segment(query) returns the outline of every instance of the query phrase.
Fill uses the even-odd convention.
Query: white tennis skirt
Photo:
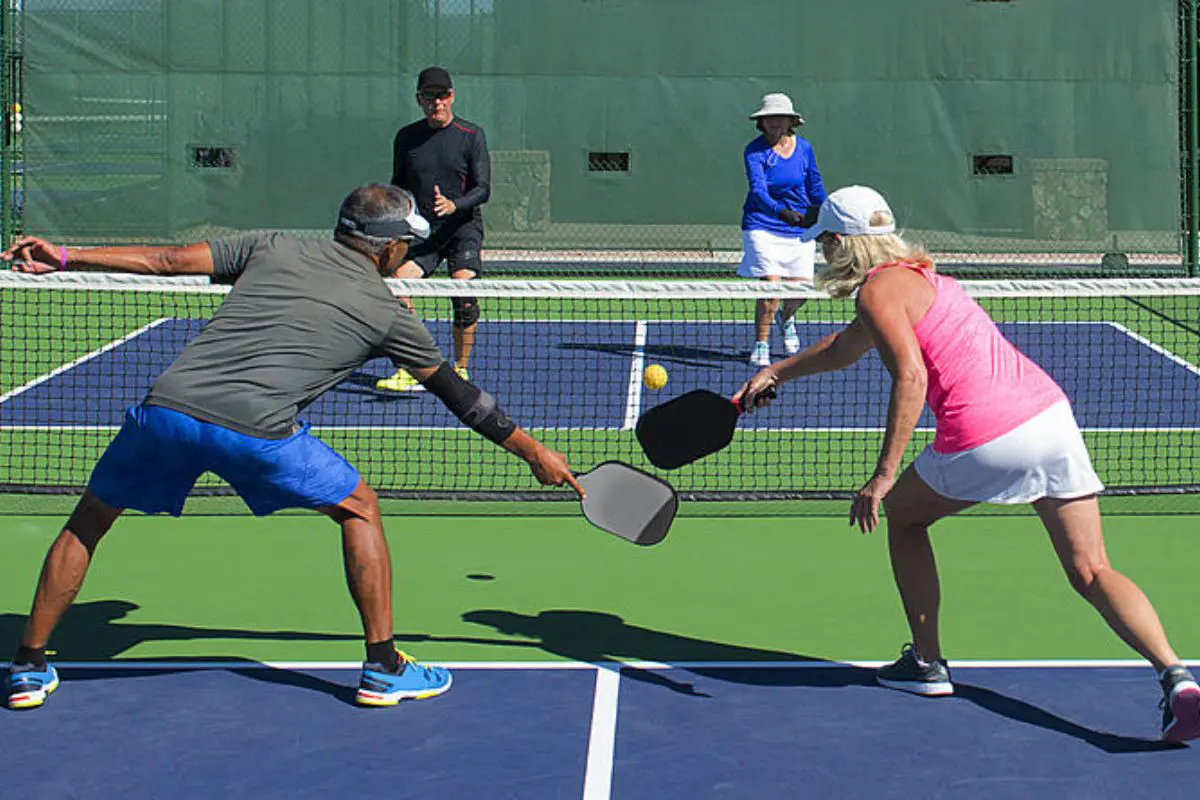
[[[802,242],[796,237],[783,236],[764,230],[743,230],[742,234],[743,240],[743,257],[737,272],[739,276],[749,278],[778,277],[813,281],[816,242]]]
[[[913,465],[920,477],[937,493],[952,499],[1001,504],[1030,503],[1044,497],[1067,499],[1085,496],[1101,491],[1104,487],[1095,472],[1069,403],[1062,400],[1016,428],[989,442],[968,450],[947,454],[937,453],[928,445],[916,458]]]

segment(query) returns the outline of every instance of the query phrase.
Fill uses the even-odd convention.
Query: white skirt
[[[743,257],[737,271],[738,276],[749,278],[778,277],[813,281],[816,242],[802,242],[796,237],[783,236],[764,230],[743,230],[742,234],[743,240]]]
[[[937,453],[928,445],[916,458],[913,465],[919,476],[938,494],[953,499],[985,503],[1008,504],[1030,503],[1046,496],[1063,499],[1075,498],[1097,493],[1104,488],[1093,468],[1084,442],[1068,402],[1062,400],[1016,428],[989,442],[968,450],[947,454]]]

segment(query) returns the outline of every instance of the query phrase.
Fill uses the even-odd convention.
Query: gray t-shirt
[[[398,368],[436,367],[444,358],[426,327],[392,295],[370,259],[335,241],[302,239],[278,233],[245,233],[209,241],[214,265],[213,282],[234,284],[231,291],[213,317],[154,384],[146,398],[148,404],[166,407],[254,436],[280,439],[294,432],[297,414],[372,357],[389,357]]]

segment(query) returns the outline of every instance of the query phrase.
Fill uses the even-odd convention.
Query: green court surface
[[[870,661],[893,658],[907,633],[888,567],[885,533],[862,536],[839,516],[679,517],[667,541],[653,548],[636,548],[592,528],[576,515],[540,517],[390,516],[385,520],[397,573],[395,604],[397,638],[418,658],[442,661],[628,660],[633,661],[744,661],[811,658]],[[245,659],[265,661],[354,661],[363,658],[358,620],[343,582],[337,527],[314,514],[259,519],[240,516],[129,517],[121,520],[100,547],[84,589],[50,646],[64,662],[121,659]],[[1135,657],[1066,584],[1036,517],[959,517],[935,527],[934,540],[943,575],[943,644],[950,659],[1122,659]],[[1155,603],[1176,649],[1185,658],[1200,658],[1193,551],[1197,516],[1106,516],[1108,551],[1115,565],[1139,583]],[[61,516],[0,516],[0,641],[16,643],[45,549],[63,522]]]

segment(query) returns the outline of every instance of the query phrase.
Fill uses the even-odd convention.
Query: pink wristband
[[[60,262],[60,270],[66,270],[67,266],[67,248],[64,246],[60,246],[59,250]]]

